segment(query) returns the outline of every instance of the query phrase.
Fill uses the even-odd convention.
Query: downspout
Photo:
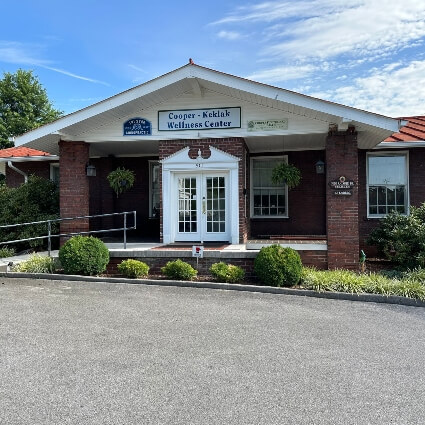
[[[21,170],[17,168],[13,165],[12,161],[8,161],[7,163],[9,168],[13,169],[15,171],[20,174],[24,177],[24,182],[27,183],[28,181],[28,175],[24,172]]]

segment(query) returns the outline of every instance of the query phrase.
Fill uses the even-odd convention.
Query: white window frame
[[[153,211],[152,198],[153,195],[152,190],[153,175],[152,174],[154,165],[158,165],[159,166],[158,177],[157,177],[159,181],[160,177],[160,164],[159,160],[150,160],[148,161],[149,165],[149,215],[148,213],[149,218],[159,218],[153,215]],[[159,187],[158,190],[159,197],[161,196],[161,192]],[[158,213],[159,215],[159,210]]]
[[[55,182],[54,177],[54,170],[55,168],[59,169],[59,162],[55,162],[57,163],[50,163],[50,173],[49,171],[50,176],[50,180],[54,182]],[[60,181],[56,183],[60,184]]]
[[[252,156],[250,159],[250,217],[256,219],[274,219],[289,218],[289,212],[288,191],[288,187],[285,183],[285,208],[286,214],[282,215],[254,215],[254,185],[253,170],[254,172],[253,162],[257,160],[266,160],[270,159],[277,160],[281,160],[284,162],[288,163],[288,155],[281,155],[279,156]]]
[[[367,152],[366,159],[366,189],[367,211],[367,218],[382,218],[387,216],[387,214],[370,214],[369,205],[369,157],[384,157],[403,156],[405,157],[406,177],[406,191],[405,195],[406,209],[406,213],[402,215],[410,215],[410,202],[409,169],[409,151],[385,152],[380,151],[378,152]]]

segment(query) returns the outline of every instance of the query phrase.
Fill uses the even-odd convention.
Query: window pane
[[[252,186],[253,188],[253,199],[254,215],[271,216],[275,216],[284,215],[286,211],[285,187],[281,184],[274,185],[271,180],[272,171],[275,166],[282,163],[282,159],[266,158],[268,159],[254,159],[252,163],[253,169],[252,177],[253,176]]]
[[[381,205],[386,205],[386,188],[384,187],[379,187],[378,190],[378,204]]]
[[[369,175],[368,181],[369,185],[405,185],[407,180],[406,163],[405,156],[368,156],[368,166]]]
[[[396,201],[397,205],[404,205],[405,203],[405,188],[403,187],[398,187],[396,190]]]
[[[369,205],[377,205],[377,187],[370,187],[369,190]]]
[[[391,206],[395,205],[395,188],[392,187],[387,189],[387,202],[389,206]]]

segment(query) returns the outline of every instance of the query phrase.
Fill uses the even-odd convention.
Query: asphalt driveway
[[[0,424],[329,424],[423,424],[425,420],[425,381],[423,371],[425,356],[425,308],[217,290],[152,286],[0,278]]]

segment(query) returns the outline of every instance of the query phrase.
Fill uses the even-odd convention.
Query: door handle
[[[202,202],[202,214],[206,214],[206,204],[205,197],[203,197]]]

